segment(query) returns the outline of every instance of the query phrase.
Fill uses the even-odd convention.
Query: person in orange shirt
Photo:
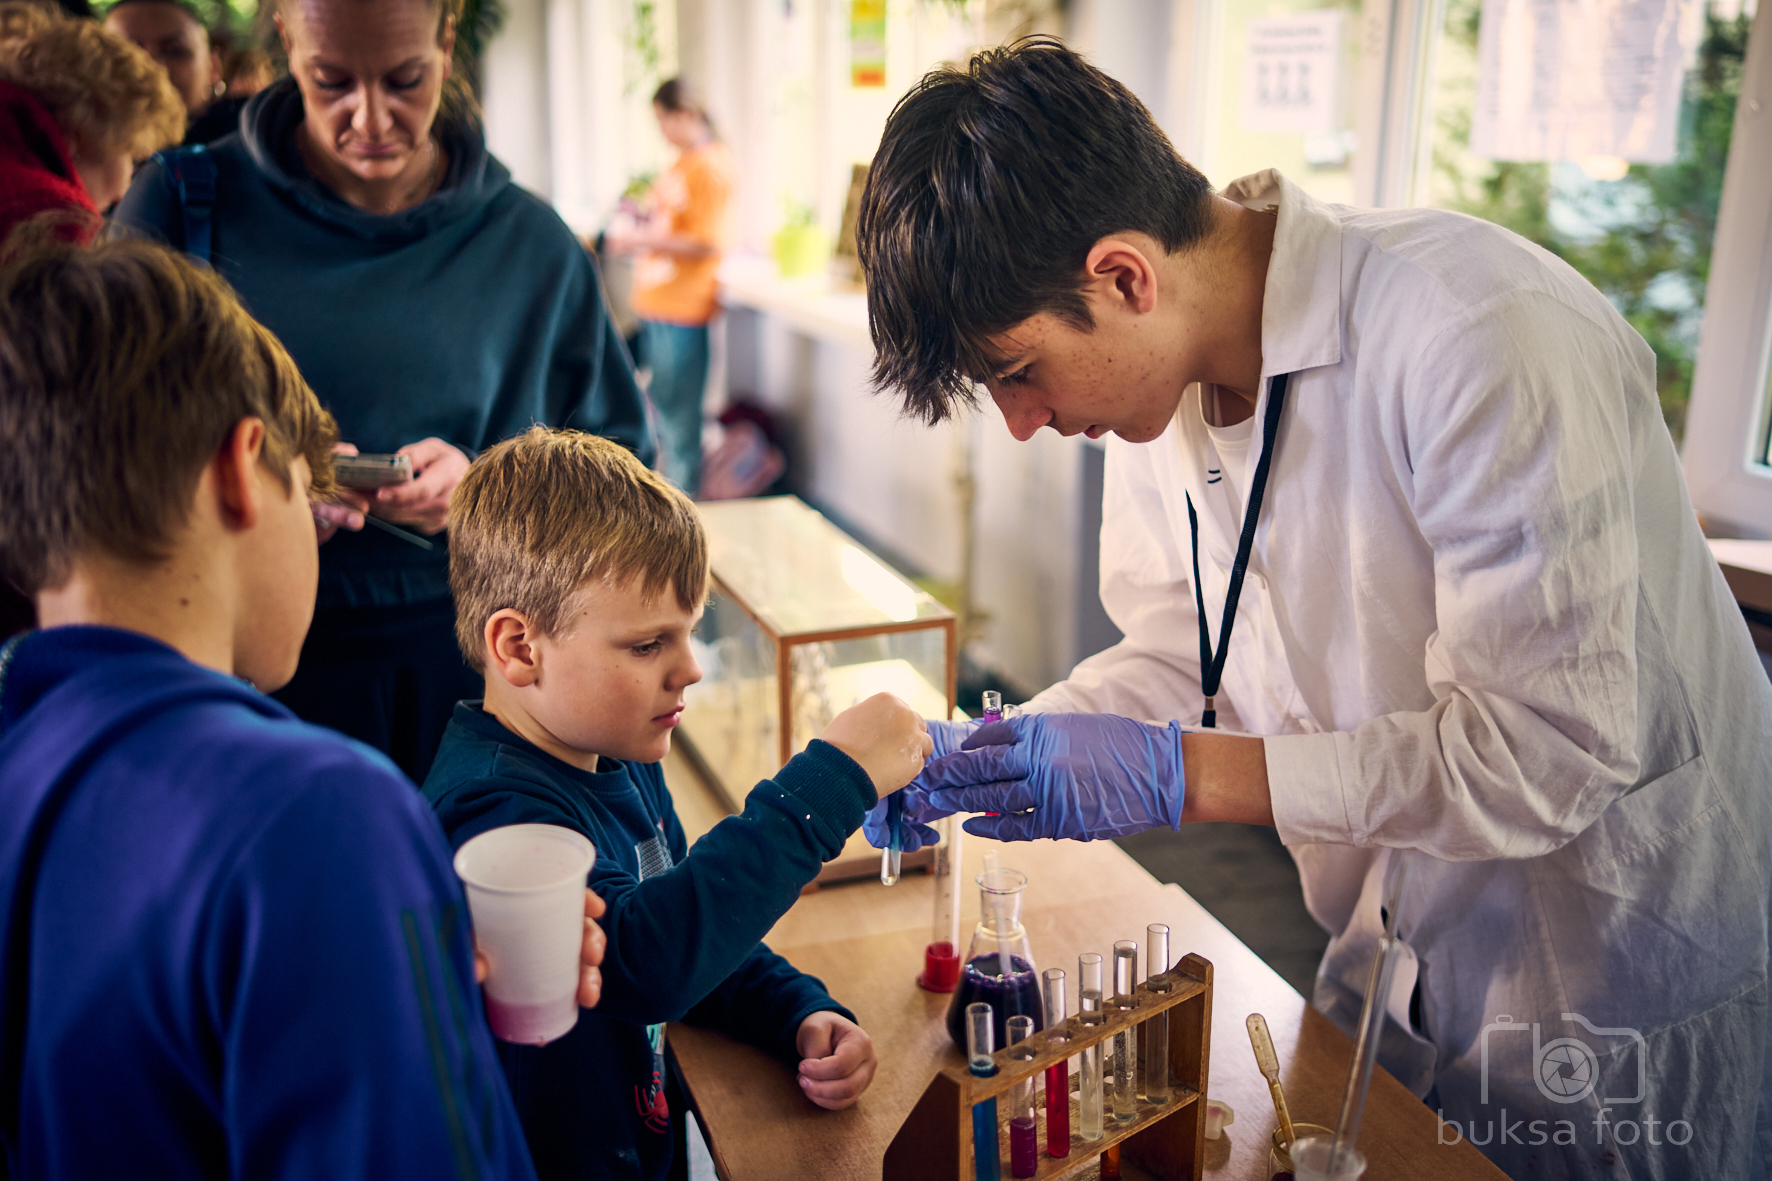
[[[662,473],[690,496],[698,491],[701,468],[702,409],[709,364],[708,324],[718,310],[716,270],[727,235],[727,213],[734,175],[731,153],[715,136],[707,112],[684,79],[676,77],[660,85],[653,98],[653,109],[664,138],[680,151],[678,159],[657,179],[648,197],[652,217],[638,232],[610,240],[613,252],[638,254],[632,303],[641,320],[640,362],[651,369],[650,396],[659,413]]]

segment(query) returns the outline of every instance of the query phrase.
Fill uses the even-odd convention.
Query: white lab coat
[[[1735,605],[1701,537],[1657,403],[1652,350],[1576,271],[1516,236],[1476,219],[1430,210],[1371,211],[1321,204],[1271,170],[1235,182],[1226,195],[1253,208],[1279,205],[1263,315],[1263,376],[1294,373],[1218,702],[1220,726],[1263,735],[1277,829],[1299,865],[1308,907],[1331,934],[1314,1001],[1351,1031],[1380,925],[1378,890],[1386,857],[1408,858],[1400,926],[1409,948],[1392,999],[1383,1062],[1514,1177],[1763,1178],[1771,1151],[1767,909],[1772,848],[1772,692]],[[1168,432],[1148,445],[1109,439],[1102,545],[1102,600],[1125,636],[1029,706],[1198,722],[1202,702],[1185,492],[1199,509],[1201,578],[1215,642],[1266,404],[1265,388],[1236,497],[1207,482],[1215,460],[1195,387]],[[1421,1027],[1406,1033],[1418,979]]]

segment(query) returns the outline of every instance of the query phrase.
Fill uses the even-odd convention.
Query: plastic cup
[[[1334,1171],[1329,1170],[1328,1165],[1334,1141],[1333,1135],[1300,1136],[1290,1147],[1296,1181],[1357,1181],[1364,1174],[1367,1163],[1362,1153],[1352,1147],[1344,1149]]]
[[[489,972],[483,988],[492,1032],[501,1039],[518,1044],[543,1045],[571,1031],[578,1018],[577,990],[584,929],[584,889],[596,854],[592,843],[574,830],[546,824],[519,824],[494,829],[474,837],[457,851],[453,866],[465,885],[478,949],[488,958]]]

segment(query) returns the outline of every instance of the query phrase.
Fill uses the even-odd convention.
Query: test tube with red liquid
[[[917,978],[917,984],[925,990],[945,993],[955,992],[960,977],[961,961],[959,944],[960,908],[958,885],[963,833],[959,816],[950,816],[934,822],[934,826],[941,838],[933,850],[934,900],[931,942],[926,946],[924,971]]]
[[[1065,1058],[1047,1069],[1045,1076],[1046,1117],[1048,1152],[1051,1157],[1062,1158],[1068,1156],[1070,1149],[1070,1106],[1069,1061]],[[1044,971],[1045,1024],[1049,1041],[1059,1044],[1068,1041],[1064,1034],[1067,1018],[1066,975],[1064,970],[1055,968]]]

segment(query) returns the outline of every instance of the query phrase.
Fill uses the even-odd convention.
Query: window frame
[[[1683,464],[1691,498],[1714,534],[1772,539],[1772,464],[1766,463],[1767,423],[1772,357],[1772,71],[1772,0],[1761,0],[1752,23],[1725,175],[1683,449]]]

